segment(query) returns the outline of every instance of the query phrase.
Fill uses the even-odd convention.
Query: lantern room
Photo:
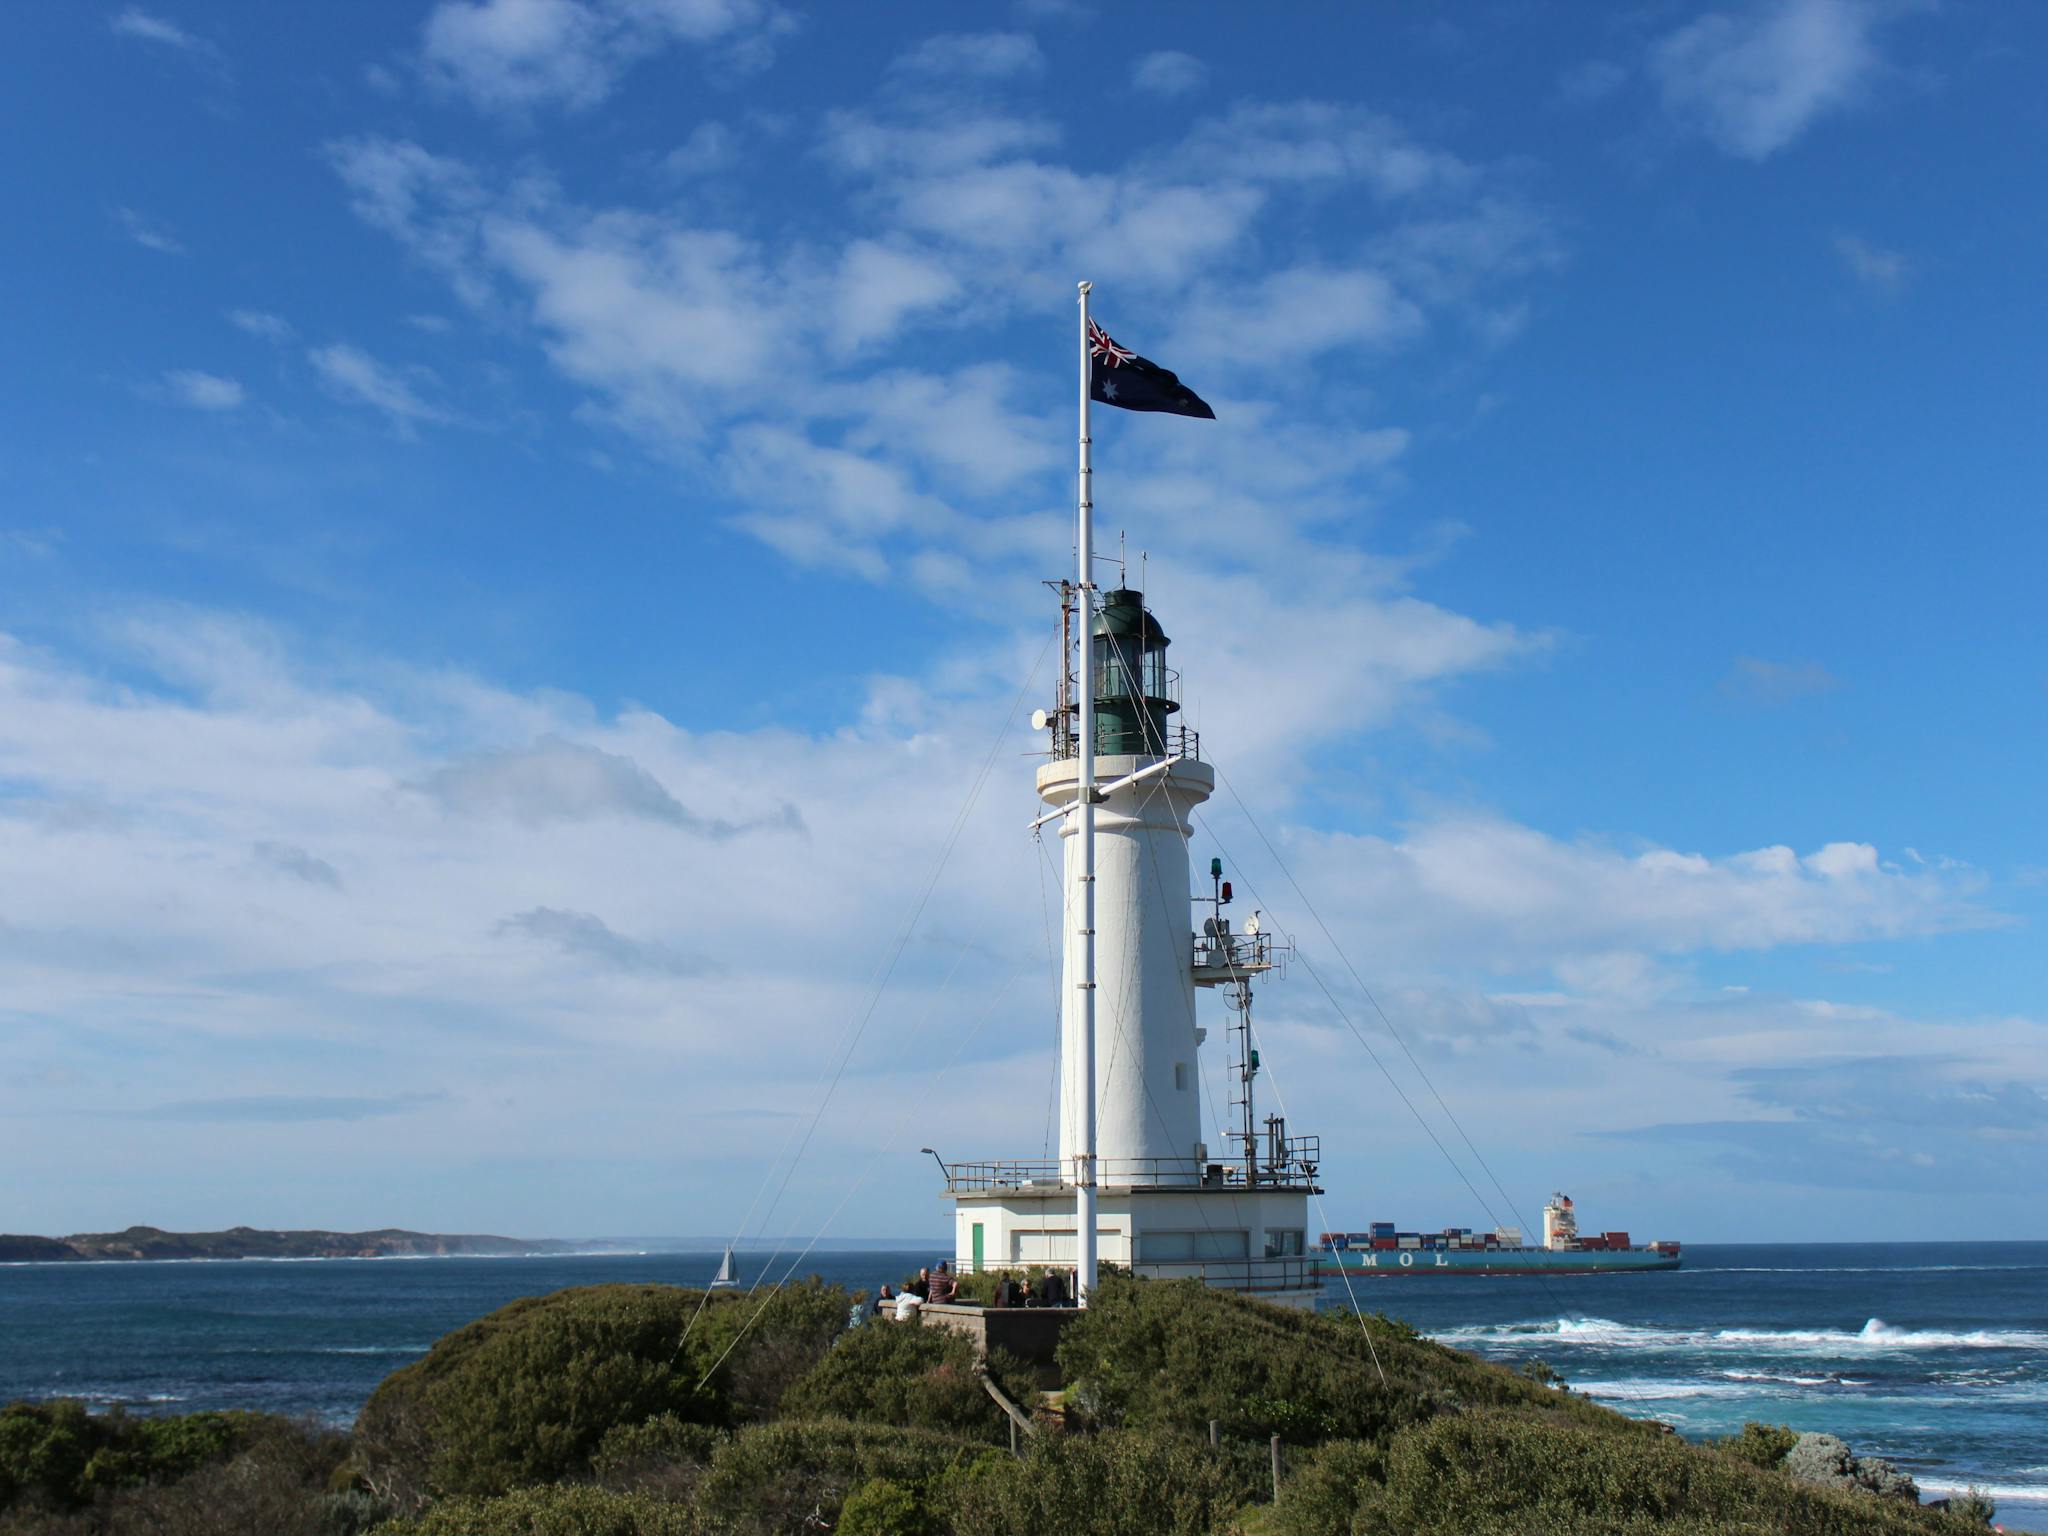
[[[1091,669],[1094,681],[1096,752],[1106,756],[1166,756],[1169,751],[1169,717],[1179,710],[1179,675],[1165,665],[1165,653],[1170,641],[1144,604],[1142,592],[1120,587],[1107,593],[1092,625]]]

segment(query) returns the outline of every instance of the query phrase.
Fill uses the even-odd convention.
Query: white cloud
[[[1316,101],[1242,102],[1220,117],[1199,124],[1167,158],[1183,173],[1240,179],[1248,182],[1314,185],[1356,182],[1384,200],[1398,200],[1465,193],[1482,179],[1480,170],[1450,153],[1420,143],[1395,121],[1381,114],[1351,105]]]
[[[903,73],[932,76],[945,80],[964,78],[996,80],[1040,73],[1045,63],[1036,41],[1026,33],[992,33],[946,34],[930,37],[898,59],[895,67]]]
[[[410,142],[362,138],[329,147],[359,214],[447,276],[467,303],[529,327],[559,371],[593,393],[596,415],[739,498],[738,525],[796,562],[877,578],[903,574],[937,597],[1058,559],[1061,448],[1038,381],[948,361],[987,328],[1070,301],[1075,271],[1111,274],[1118,307],[1102,316],[1128,345],[1206,376],[1196,380],[1228,418],[1214,427],[1135,440],[1110,473],[1133,517],[1171,526],[1188,561],[1371,569],[1326,529],[1370,511],[1412,435],[1404,424],[1378,419],[1363,371],[1428,331],[1437,308],[1458,314],[1457,344],[1495,344],[1521,310],[1507,287],[1559,259],[1549,221],[1491,172],[1421,143],[1385,117],[1322,103],[1239,104],[1160,153],[1085,171],[1069,161],[1049,123],[1000,112],[936,111],[893,95],[886,115],[831,114],[817,148],[847,186],[853,218],[831,238],[757,219],[726,228],[683,210],[580,206],[541,174],[506,183]],[[1274,267],[1259,232],[1275,218],[1298,219],[1344,187],[1366,192],[1385,215],[1353,260]],[[1343,373],[1343,409],[1270,397],[1292,386],[1267,360],[1307,355]],[[1438,624],[1374,574],[1355,610],[1360,627]],[[1346,658],[1334,687],[1390,701],[1410,697],[1399,666]],[[1143,315],[1163,307],[1194,318],[1173,333],[1143,329]],[[1471,657],[1522,654],[1527,635],[1498,650],[1481,623]]]
[[[1249,288],[1212,289],[1189,307],[1180,323],[1173,355],[1212,360],[1236,378],[1265,369],[1287,369],[1326,351],[1351,347],[1385,348],[1418,336],[1426,326],[1422,310],[1383,274],[1368,270],[1301,267],[1274,271]]]
[[[573,110],[589,108],[605,98],[627,69],[676,44],[724,44],[731,62],[764,63],[773,39],[790,25],[780,9],[762,0],[440,0],[424,22],[421,45],[421,63],[429,79],[488,110],[524,111],[551,105]]]
[[[1844,233],[1835,237],[1834,248],[1846,271],[1869,290],[1883,298],[1892,298],[1903,292],[1912,275],[1912,263],[1903,252],[1878,246],[1855,235]]]
[[[1161,96],[1179,96],[1200,90],[1208,82],[1208,67],[1199,59],[1184,52],[1165,50],[1145,54],[1135,62],[1131,82],[1136,89]]]
[[[736,157],[736,136],[726,124],[714,121],[700,124],[663,159],[664,168],[676,176],[691,177],[710,175],[729,168]]]
[[[434,1123],[394,1132],[407,1156],[440,1156],[460,1145],[472,1170],[526,1154],[682,1158],[699,1111],[808,1104],[818,1060],[843,1039],[877,954],[894,939],[957,804],[904,817],[903,783],[970,784],[1003,708],[932,712],[920,731],[690,733],[635,710],[605,717],[570,695],[517,696],[463,676],[412,672],[373,658],[350,676],[322,681],[247,626],[181,615],[120,652],[127,686],[0,638],[0,772],[14,788],[0,810],[0,974],[6,977],[11,1059],[25,1072],[55,1050],[80,1070],[76,1110],[98,1095],[160,1099],[388,1093],[391,1082],[455,1089]],[[963,942],[992,947],[998,966],[978,990],[1014,1004],[958,1077],[989,1092],[1007,1138],[1035,1137],[1040,1096],[989,1081],[1037,1013],[1044,973],[1005,995],[1002,976],[1040,961],[1038,929],[1012,922],[1016,900],[1036,901],[1035,854],[1005,793],[984,799],[943,887],[948,938],[918,931],[890,999],[909,1021],[926,1020]],[[836,1166],[874,1144],[876,1115],[904,1107],[928,1069],[864,1057],[794,1194],[842,1192]],[[137,1172],[136,1143],[118,1134],[101,1147],[130,1171],[122,1197],[176,1208],[172,1184],[215,1153],[154,1142],[163,1179]],[[524,1218],[556,1231],[658,1220],[642,1189],[604,1214],[540,1204]],[[688,1194],[712,1227],[740,1218],[700,1155]],[[345,1141],[268,1142],[267,1165],[309,1172]],[[69,1113],[13,1072],[0,1081],[6,1115]],[[634,1132],[642,1147],[589,1143],[590,1116],[675,1127]],[[484,1172],[433,1213],[442,1222],[501,1197]],[[325,1196],[370,1206],[390,1185],[370,1166],[357,1186]],[[876,860],[873,834],[891,824],[904,858]],[[213,1187],[224,1203],[260,1195],[232,1173]],[[808,801],[831,818],[808,832],[789,808]],[[105,807],[100,817],[41,815],[63,805]]]
[[[1617,984],[1594,976],[1627,977],[1624,988],[1654,987],[1656,957],[1874,941],[1996,925],[2003,920],[1975,900],[1984,883],[1966,871],[1901,871],[1885,866],[1869,843],[1833,842],[1803,857],[1783,845],[1715,857],[1654,847],[1631,854],[1592,841],[1565,842],[1496,818],[1452,815],[1422,823],[1398,840],[1342,836],[1304,839],[1299,855],[1313,888],[1342,890],[1347,931],[1376,933],[1391,953],[1485,956],[1505,973],[1540,966],[1576,986],[1605,991]]]
[[[1727,153],[1759,162],[1787,146],[1817,120],[1856,102],[1881,65],[1871,34],[1889,8],[1873,0],[1762,0],[1740,12],[1715,12],[1691,21],[1662,40],[1651,53],[1651,69],[1668,112],[1698,128]]]
[[[1840,680],[1816,661],[1776,662],[1751,656],[1740,656],[1720,685],[1721,692],[1728,697],[1749,703],[1768,706],[1786,705],[1800,699],[1836,691],[1842,686]]]
[[[422,45],[423,58],[434,74],[484,107],[520,107],[555,100],[574,108],[592,105],[609,91],[615,71],[603,48],[605,29],[597,11],[577,0],[451,0],[435,7],[426,20]]]
[[[258,864],[268,870],[338,891],[341,885],[340,875],[333,865],[297,846],[260,839],[252,847],[252,855]]]
[[[196,370],[173,370],[164,374],[164,383],[175,400],[192,408],[213,411],[233,411],[244,403],[245,393],[241,384],[233,379]]]
[[[524,746],[482,751],[454,759],[410,786],[452,814],[506,816],[531,824],[612,819],[647,820],[719,839],[750,829],[721,819],[702,817],[685,808],[653,775],[630,757],[579,744],[551,734]],[[786,810],[750,825],[799,826],[792,811]]]
[[[201,68],[217,76],[222,75],[225,58],[217,45],[170,20],[129,6],[110,18],[109,29],[117,36],[149,43],[175,50],[200,63]]]
[[[250,335],[275,344],[283,344],[293,339],[296,333],[293,327],[281,317],[273,313],[248,309],[236,309],[227,312],[226,318],[232,325]]]
[[[848,246],[842,259],[831,310],[833,339],[843,349],[895,336],[907,316],[949,305],[961,294],[961,281],[947,264],[909,245],[892,245],[870,240],[857,240]]]
[[[451,414],[423,399],[409,382],[361,349],[343,342],[309,350],[308,359],[321,381],[337,398],[371,407],[385,414],[403,434],[420,424],[451,421]]]
[[[130,208],[122,207],[114,210],[115,219],[131,239],[137,244],[161,254],[184,255],[187,248],[167,228]]]
[[[109,23],[111,30],[117,35],[159,43],[182,50],[196,50],[209,46],[171,21],[129,7],[118,13]]]
[[[43,1128],[76,1167],[120,1169],[123,1198],[172,1206],[193,1167],[263,1146],[266,1166],[295,1179],[350,1151],[351,1177],[321,1187],[371,1220],[499,1223],[506,1161],[692,1160],[683,1194],[711,1227],[737,1220],[752,1182],[706,1166],[689,1129],[711,1110],[809,1107],[816,1062],[843,1043],[878,954],[895,938],[960,802],[955,794],[904,798],[903,784],[970,785],[1040,636],[1001,645],[962,691],[934,693],[932,679],[879,679],[869,720],[837,732],[687,730],[644,710],[608,714],[569,693],[513,693],[471,676],[415,672],[379,657],[316,670],[282,637],[218,616],[182,612],[125,627],[114,658],[52,656],[0,638],[0,773],[17,789],[0,808],[0,947],[19,1073],[0,1081],[0,1112]],[[1758,1112],[1744,1069],[1812,1056],[1928,1047],[1928,1021],[1743,995],[1700,1006],[1671,997],[1675,966],[1699,950],[1846,942],[1981,922],[1963,876],[1890,873],[1864,844],[1719,857],[1562,843],[1512,823],[1443,818],[1390,843],[1303,832],[1277,809],[1250,733],[1291,735],[1299,752],[1330,727],[1276,689],[1272,658],[1388,649],[1419,675],[1504,638],[1461,633],[1454,614],[1415,628],[1315,630],[1322,592],[1262,655],[1259,637],[1281,608],[1242,613],[1243,588],[1183,588],[1166,617],[1193,673],[1241,663],[1256,697],[1235,722],[1209,721],[1206,743],[1258,804],[1308,889],[1420,1051],[1459,1056],[1459,1112],[1488,1145],[1572,1159],[1557,1120],[1599,1128]],[[1030,768],[1002,751],[999,778],[972,808],[936,898],[944,923],[919,925],[886,1006],[913,1029],[957,1014],[969,990],[993,1023],[929,1112],[929,1135],[992,1151],[1036,1145],[1044,1114],[1042,865],[1023,829]],[[149,1146],[78,1112],[107,1101],[381,1102],[395,1083],[446,1095],[431,1116],[395,1116],[368,1152],[345,1129],[286,1141],[265,1125]],[[1268,1056],[1298,1127],[1331,1133],[1357,1106],[1363,1058],[1305,980],[1266,993]],[[929,1085],[932,1063],[865,1054],[794,1193],[827,1209],[845,1189],[842,1168]],[[1240,877],[1342,993],[1343,973],[1222,794],[1207,808]],[[1959,1082],[2039,1079],[2039,1027],[2002,1021],[1943,1030]],[[653,1219],[642,1185],[592,1203],[518,1186],[526,1221],[542,1230],[632,1229]],[[379,1213],[392,1164],[446,1159],[459,1146],[442,1194]],[[885,1178],[848,1218],[869,1231],[917,1198],[912,1183]],[[1488,988],[1489,969],[1552,965],[1571,992]],[[214,1190],[267,1220],[259,1188],[225,1172]],[[56,1059],[75,1075],[58,1089],[31,1076]],[[942,984],[966,944],[975,947],[951,993]],[[903,856],[875,856],[878,826]]]
[[[650,972],[675,976],[696,976],[706,969],[705,961],[686,955],[668,943],[634,939],[616,932],[594,914],[539,907],[503,919],[496,932],[551,944],[567,955],[582,958],[604,968],[630,972]]]

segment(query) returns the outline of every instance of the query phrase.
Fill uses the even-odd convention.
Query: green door
[[[984,1223],[977,1222],[972,1224],[972,1235],[971,1244],[973,1272],[978,1273],[982,1271],[984,1258]]]

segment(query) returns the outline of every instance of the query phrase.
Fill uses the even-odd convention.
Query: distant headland
[[[348,1232],[317,1230],[274,1231],[240,1226],[217,1232],[178,1233],[147,1226],[132,1226],[120,1232],[53,1237],[0,1234],[0,1263],[231,1259],[287,1259],[458,1256],[510,1257],[581,1252],[606,1245],[547,1239],[534,1240],[475,1234],[436,1234],[397,1229]]]

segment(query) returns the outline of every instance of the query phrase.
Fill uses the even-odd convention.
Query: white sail
[[[729,1288],[737,1285],[735,1260],[732,1248],[728,1246],[724,1252],[720,1266],[712,1282],[713,1288]]]

